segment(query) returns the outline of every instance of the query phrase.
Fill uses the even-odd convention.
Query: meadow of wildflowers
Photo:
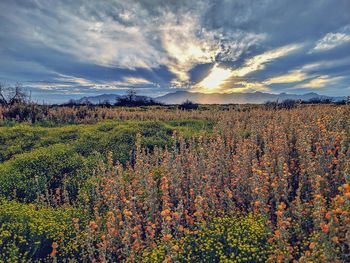
[[[49,135],[58,129],[73,129],[69,126],[50,128],[12,123],[12,127],[2,127],[1,141],[11,146],[11,129],[37,129],[41,133],[30,133],[40,144],[23,145],[3,153],[3,162],[0,166],[0,180],[6,186],[0,186],[0,257],[3,262],[17,261],[98,262],[350,262],[350,107],[346,105],[307,105],[288,110],[269,110],[262,106],[246,107],[213,107],[189,111],[166,109],[138,110],[104,109],[99,112],[107,111],[111,119],[118,119],[118,123],[112,121],[101,124],[98,116],[89,124],[74,125],[78,130],[72,134],[65,132],[62,141],[51,142],[57,137]],[[40,186],[40,194],[22,188],[19,196],[9,173],[14,171],[29,186]],[[57,163],[50,161],[49,174],[43,169],[32,170],[38,158],[43,167],[47,164],[39,157],[45,153],[45,149],[50,149],[47,156],[61,158]],[[132,136],[120,140],[118,132],[118,127],[132,131]],[[93,141],[100,137],[105,138],[95,145]],[[64,226],[60,231],[56,225]],[[104,141],[103,147],[97,147]],[[42,224],[47,219],[48,225]]]

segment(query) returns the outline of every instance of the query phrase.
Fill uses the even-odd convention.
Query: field
[[[10,112],[0,107],[0,262],[350,262],[350,105],[299,105],[292,109],[270,109],[263,105],[219,106],[203,106],[195,110],[180,110],[175,107],[158,106],[134,108],[77,106],[73,107],[39,107],[26,112],[20,109]]]

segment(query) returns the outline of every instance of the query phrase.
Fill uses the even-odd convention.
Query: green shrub
[[[141,146],[152,150],[155,145],[162,147],[162,146],[169,145],[173,134],[173,129],[161,122],[146,121],[144,122],[138,122],[116,123],[112,129],[112,124],[108,123],[97,126],[97,130],[91,130],[84,132],[81,136],[81,138],[74,143],[77,152],[84,156],[88,156],[94,152],[98,152],[105,156],[108,152],[112,152],[114,160],[123,163],[132,160],[132,154],[135,149],[136,138],[137,134],[141,134]]]
[[[63,127],[47,128],[35,126],[23,125],[12,127],[0,127],[0,195],[15,196],[18,200],[33,201],[40,195],[62,186],[64,181],[71,198],[75,198],[79,186],[92,172],[98,161],[109,152],[113,152],[113,159],[124,164],[128,161],[133,161],[137,133],[141,135],[141,146],[152,151],[155,145],[162,147],[171,145],[173,131],[177,130],[189,137],[200,131],[210,129],[211,125],[209,121],[195,120],[180,120],[167,122],[157,121],[111,121],[90,125],[67,125]],[[69,145],[61,145],[64,143]]]
[[[6,128],[0,128],[0,162],[2,162],[9,159],[13,156],[17,154],[23,153],[25,151],[30,151],[34,147],[37,142],[45,133],[42,129],[38,128],[35,132],[31,129],[27,129],[24,125],[20,125],[16,127]]]
[[[169,121],[168,123],[174,129],[182,134],[186,137],[190,137],[195,136],[212,131],[214,126],[214,122],[212,121],[205,120],[187,119],[183,119],[181,120]]]
[[[120,129],[114,130],[103,136],[101,136],[98,147],[98,152],[106,154],[108,152],[112,152],[114,160],[123,163],[127,162],[131,158],[130,154],[135,146],[135,140],[137,132],[136,128],[124,128]]]
[[[76,189],[81,181],[85,179],[89,174],[88,169],[88,162],[70,146],[57,144],[45,148],[41,148],[15,156],[10,160],[0,165],[0,194],[7,197],[14,196],[19,200],[32,201],[36,199],[39,195],[45,194],[46,190],[52,190],[58,188],[62,188],[64,183],[72,198],[76,193]]]
[[[73,126],[74,127],[69,126],[56,128],[46,128],[33,126],[23,125],[18,125],[14,127],[0,127],[0,163],[10,159],[15,155],[30,151],[34,149],[59,143],[66,143],[75,140],[79,137],[79,129]]]
[[[94,152],[98,152],[104,155],[109,151],[114,152],[115,160],[123,163],[131,158],[130,151],[134,150],[136,134],[141,134],[143,147],[152,148],[156,145],[161,147],[166,145],[170,145],[172,135],[175,130],[181,133],[187,138],[213,129],[213,122],[202,120],[178,120],[165,122],[159,121],[108,121],[90,125],[66,125],[62,127],[47,128],[38,126],[20,124],[13,127],[0,127],[0,163],[9,160],[14,156],[40,148],[56,144],[68,143],[75,146],[78,153],[84,156],[88,156]]]
[[[54,241],[58,244],[57,253],[57,259],[78,257],[79,245],[76,239],[76,232],[73,222],[73,218],[78,218],[81,223],[85,221],[79,211],[72,208],[61,208],[57,209],[51,208],[39,208],[32,204],[22,204],[12,201],[0,200],[0,262],[32,262],[41,260],[48,257],[52,250],[52,245]]]
[[[153,250],[145,252],[143,262],[162,262],[166,259],[172,258],[176,262],[265,262],[271,252],[271,248],[267,241],[271,234],[263,219],[260,217],[251,215],[244,216],[237,216],[215,217],[206,224],[201,225],[198,230],[186,235],[180,239],[167,242],[162,241]]]

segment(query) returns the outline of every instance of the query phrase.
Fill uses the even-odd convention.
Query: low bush
[[[145,251],[143,262],[173,262],[169,260],[177,262],[266,262],[272,250],[272,246],[267,241],[272,235],[269,229],[265,224],[264,220],[260,217],[251,214],[246,216],[234,216],[216,217],[206,224],[204,223],[198,230],[187,233],[183,238],[166,242],[162,240],[151,252]]]
[[[195,110],[199,108],[199,104],[193,102],[189,100],[184,101],[181,105],[180,103],[179,107],[180,109],[185,110]]]
[[[66,189],[70,198],[74,198],[76,194],[79,183],[89,175],[88,170],[88,164],[87,160],[76,152],[72,146],[57,144],[44,148],[40,148],[26,153],[20,154],[0,165],[0,194],[9,197],[13,197],[19,200],[28,201],[33,201],[41,196],[47,196],[57,189]]]
[[[77,224],[85,222],[81,212],[72,208],[61,208],[57,209],[51,208],[41,208],[31,204],[22,204],[12,201],[0,200],[0,262],[35,262],[44,260],[50,257],[55,257],[59,260],[71,258],[79,258],[80,245],[75,238],[77,231]],[[75,227],[73,221],[76,223]]]
[[[281,102],[275,101],[269,101],[265,103],[265,108],[271,110],[276,110],[285,109],[289,110],[293,109],[297,107],[299,103],[300,102],[295,100],[289,99],[287,99]]]
[[[161,147],[170,146],[174,130],[182,131],[189,137],[207,125],[207,121],[193,120],[166,123],[158,121],[107,122],[94,125],[76,125],[53,128],[33,127],[22,125],[15,127],[5,127],[0,130],[0,195],[15,197],[18,200],[33,201],[42,196],[48,197],[57,189],[66,189],[69,199],[75,199],[80,184],[93,173],[94,168],[100,159],[95,156],[106,156],[107,152],[112,152],[114,161],[125,164],[129,161],[133,161],[137,133],[141,135],[141,146],[151,151],[156,146]]]

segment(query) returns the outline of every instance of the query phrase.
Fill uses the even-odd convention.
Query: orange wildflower
[[[92,230],[96,230],[98,227],[98,226],[95,221],[91,221],[89,222],[89,226]]]
[[[281,211],[276,211],[275,214],[280,217],[281,216],[283,215],[283,212]]]
[[[163,239],[164,241],[168,241],[168,240],[172,239],[172,235],[170,234],[168,234],[164,236]]]
[[[275,231],[275,236],[276,238],[280,238],[281,236],[281,232],[278,230]]]
[[[132,212],[127,209],[124,209],[123,212],[124,215],[130,217],[132,216]]]
[[[329,231],[329,226],[327,224],[323,223],[321,223],[320,226],[322,230],[324,233],[328,233]]]
[[[184,230],[184,228],[181,224],[178,228],[178,231],[183,232]]]
[[[170,215],[171,213],[172,212],[168,209],[166,209],[161,212],[161,216],[166,217]]]
[[[55,257],[57,253],[58,244],[55,242],[53,242],[51,246],[52,248],[52,252],[50,254],[51,257]]]
[[[335,236],[330,239],[335,243],[339,243],[339,241],[338,237]]]
[[[283,202],[281,202],[278,207],[280,210],[284,210],[286,208],[286,204]]]
[[[256,200],[254,204],[257,208],[258,207],[262,204],[261,203],[258,199],[257,202]]]
[[[315,248],[316,244],[315,242],[311,242],[309,246],[310,249],[313,250]]]

